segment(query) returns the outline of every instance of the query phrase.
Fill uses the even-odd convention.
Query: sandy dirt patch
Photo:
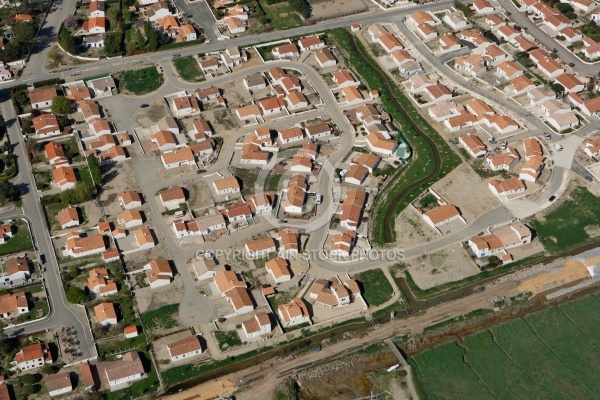
[[[183,291],[183,287],[176,282],[172,282],[169,286],[165,286],[157,289],[152,289],[149,287],[135,290],[135,296],[139,312],[142,313],[162,307],[171,304],[178,302],[182,295]]]
[[[211,191],[208,185],[205,181],[201,180],[196,180],[191,183],[186,185],[189,192],[189,196],[188,203],[190,209],[202,215],[207,208],[212,207],[214,203],[211,195]]]
[[[325,19],[367,11],[372,4],[365,0],[339,0],[335,1],[315,0],[310,0],[309,2],[312,7],[312,19]]]
[[[402,211],[395,224],[397,243],[400,248],[409,248],[417,246],[421,244],[430,242],[440,238],[441,236],[425,223],[415,210],[410,207]]]
[[[457,244],[453,246],[441,251],[421,256],[414,260],[409,262],[408,266],[408,270],[416,284],[422,289],[426,289],[440,285],[449,282],[460,280],[479,273],[479,269],[461,245]]]
[[[149,107],[145,108],[141,108],[137,110],[134,114],[134,118],[140,126],[147,126],[156,124],[159,120],[167,115],[164,100],[163,102],[162,98],[151,103],[149,103]]]
[[[502,204],[500,202],[485,185],[481,179],[467,164],[463,163],[443,179],[432,186],[433,190],[437,193],[449,203],[454,205],[459,208],[463,216],[468,223],[472,222],[477,216]]]

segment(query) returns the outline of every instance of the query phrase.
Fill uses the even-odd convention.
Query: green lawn
[[[590,236],[588,232],[593,228],[600,228],[600,199],[592,194],[585,187],[578,187],[572,193],[569,199],[564,202],[548,215],[545,216],[543,221],[536,219],[531,222],[532,227],[535,229],[540,240],[546,249],[551,252],[555,253],[563,251],[585,243],[590,240]]]
[[[31,237],[28,229],[27,224],[24,220],[19,219],[17,220],[13,220],[12,224],[13,226],[13,237],[9,238],[5,243],[0,245],[0,256],[16,253],[33,249],[33,245]]]
[[[192,56],[177,58],[173,62],[174,66],[178,73],[181,78],[187,81],[194,82],[200,81],[204,80],[204,75],[201,70],[196,59]]]
[[[167,329],[172,328],[178,325],[177,317],[179,310],[179,304],[171,304],[146,312],[141,315],[142,324],[146,330],[159,329]]]
[[[285,30],[302,26],[304,25],[303,21],[299,14],[297,14],[288,2],[284,1],[276,4],[268,5],[266,1],[260,0],[260,4],[265,13],[270,20],[270,24],[274,30]]]
[[[140,351],[144,351],[146,344],[146,336],[142,333],[136,337],[117,341],[113,340],[108,340],[97,342],[98,351],[100,359],[106,359],[114,354],[119,354],[128,351],[133,348],[136,348]]]
[[[83,161],[83,158],[80,153],[79,150],[75,137],[71,137],[68,141],[62,142],[61,142],[63,146],[68,157],[71,158],[72,162],[78,162]]]
[[[42,297],[35,301],[29,312],[18,316],[15,322],[17,323],[21,323],[41,318],[48,314],[49,310],[48,302],[46,297]]]
[[[393,293],[393,288],[383,272],[379,269],[362,272],[354,277],[362,286],[363,291],[362,296],[370,307],[381,305],[390,299]]]
[[[94,183],[90,172],[88,168],[84,167],[85,168],[78,168],[77,171],[81,180],[85,185],[89,187],[93,187]]]
[[[164,77],[158,71],[155,65],[135,70],[130,70],[122,72],[116,75],[121,91],[136,95],[143,95],[157,90],[164,83]]]
[[[240,346],[242,342],[236,330],[230,331],[215,331],[215,337],[218,343],[219,349],[222,351],[233,348],[233,347]]]
[[[258,173],[253,169],[237,168],[233,168],[231,172],[235,176],[241,181],[241,192],[243,196],[249,196],[255,194],[255,189],[256,181],[258,177]]]
[[[266,191],[272,192],[276,192],[280,190],[281,188],[279,187],[280,183],[282,180],[283,174],[270,174],[267,179],[266,186]]]

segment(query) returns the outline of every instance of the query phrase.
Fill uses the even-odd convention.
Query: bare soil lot
[[[189,192],[189,196],[188,203],[190,209],[201,213],[209,207],[211,207],[214,203],[211,195],[211,191],[207,183],[203,180],[194,180],[193,182],[185,185]]]
[[[487,185],[469,166],[463,163],[443,179],[434,184],[431,188],[449,203],[454,205],[459,208],[463,216],[469,224],[476,216],[500,205],[500,201],[495,197],[487,187]]]
[[[145,108],[141,108],[137,110],[134,114],[134,118],[140,126],[147,126],[155,124],[162,118],[166,116],[166,110],[164,101],[161,98],[151,103],[149,103],[149,107]]]
[[[143,313],[149,311],[168,305],[179,302],[183,292],[183,287],[175,281],[170,284],[171,285],[156,289],[150,289],[150,287],[135,290],[135,297],[137,304],[139,313]]]
[[[463,279],[481,272],[479,269],[460,244],[457,244],[453,246],[438,252],[425,255],[418,258],[407,263],[407,268],[416,284],[422,289],[426,289],[450,282]]]
[[[310,0],[309,2],[312,7],[312,18],[317,19],[326,19],[331,18],[367,11],[372,4],[366,0],[339,0],[335,1],[319,0]]]

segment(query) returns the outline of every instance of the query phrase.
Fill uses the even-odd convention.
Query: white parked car
[[[557,151],[561,151],[563,150],[563,146],[561,144],[557,143],[554,146]]]

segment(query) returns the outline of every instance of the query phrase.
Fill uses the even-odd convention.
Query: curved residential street
[[[583,61],[541,29],[532,19],[518,9],[511,0],[498,0],[498,2],[516,24],[526,29],[528,34],[532,36],[549,51],[556,49],[559,57],[562,62],[567,64],[574,63],[573,70],[581,74],[596,77],[600,69],[600,61],[593,63]]]

